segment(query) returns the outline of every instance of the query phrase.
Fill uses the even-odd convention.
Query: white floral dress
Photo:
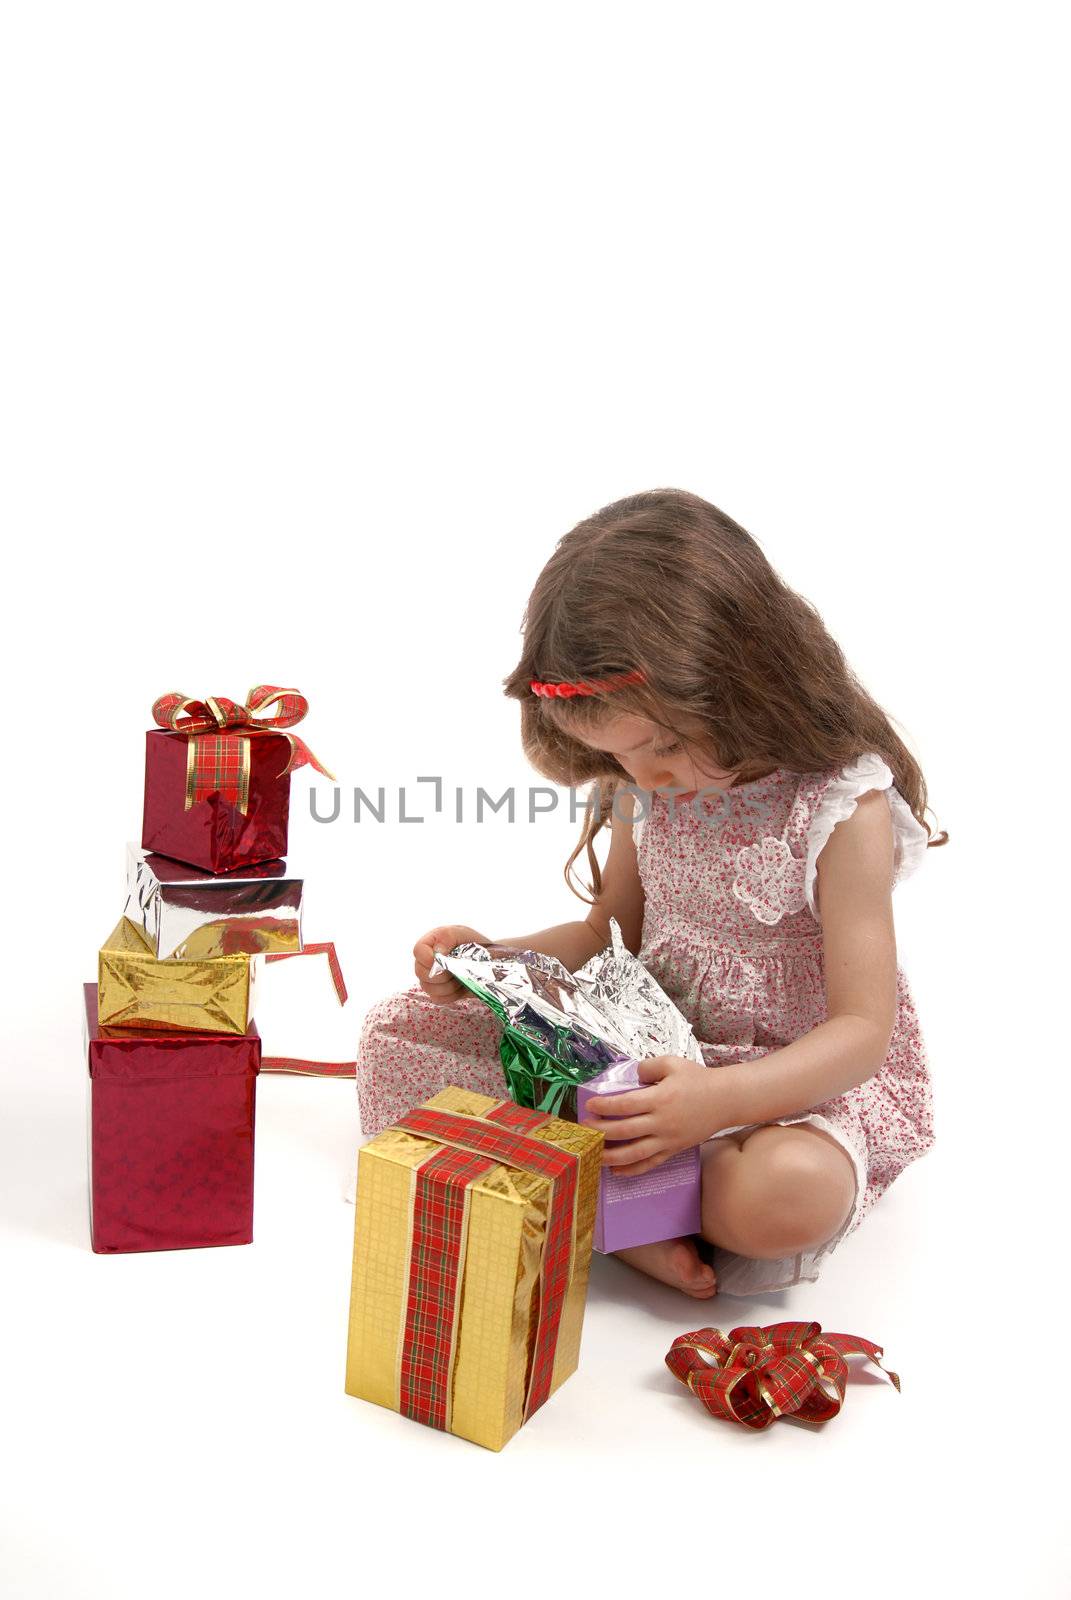
[[[837,823],[851,814],[859,797],[872,789],[887,792],[894,830],[896,883],[917,869],[925,852],[928,837],[893,784],[892,771],[879,755],[868,755],[840,771],[800,774],[781,768],[756,781],[677,803],[650,791],[641,794],[634,834],[645,901],[640,958],[689,1020],[708,1066],[753,1061],[809,1032],[827,1016],[820,914],[816,899],[817,857]],[[714,1259],[720,1291],[739,1294],[777,1290],[818,1277],[822,1261],[860,1222],[901,1171],[933,1144],[932,1091],[925,1046],[906,977],[897,967],[897,1015],[886,1060],[879,1072],[858,1087],[779,1122],[811,1122],[838,1140],[851,1158],[857,1181],[853,1210],[839,1233],[815,1250],[777,1261],[755,1260],[717,1249]],[[357,1082],[363,1132],[372,1135],[449,1082],[492,1094],[504,1090],[498,1051],[499,1025],[488,1007],[471,994],[446,1007],[434,1003],[416,986],[375,1003],[365,1016],[358,1055]]]

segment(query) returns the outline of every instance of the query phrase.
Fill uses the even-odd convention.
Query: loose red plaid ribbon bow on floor
[[[844,1357],[862,1353],[884,1372],[899,1392],[900,1377],[881,1365],[882,1348],[858,1336],[822,1332],[818,1322],[785,1322],[764,1326],[743,1326],[732,1329],[727,1337],[717,1328],[707,1328],[677,1337],[665,1359],[670,1370],[696,1394],[711,1413],[761,1431],[779,1416],[792,1414],[808,1422],[822,1423],[837,1415],[842,1407],[849,1368]]]
[[[289,741],[290,757],[280,777],[307,763],[332,781],[335,776],[323,766],[300,737],[285,731],[304,718],[308,711],[308,701],[299,691],[260,684],[250,690],[243,705],[221,696],[196,701],[174,691],[157,698],[151,711],[157,726],[189,736],[185,809],[217,792],[244,814],[248,809],[250,736],[278,732]]]

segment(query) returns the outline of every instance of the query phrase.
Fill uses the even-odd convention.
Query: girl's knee
[[[407,989],[388,994],[372,1004],[365,1013],[361,1025],[361,1039],[366,1044],[378,1037],[413,1042],[429,1041],[450,1031],[450,1014],[455,1008],[432,1000],[417,983]]]
[[[744,1142],[735,1160],[710,1169],[711,1184],[705,1184],[703,1217],[706,1236],[736,1253],[761,1258],[776,1258],[819,1246],[838,1232],[849,1216],[855,1195],[855,1173],[847,1154],[830,1140],[820,1139],[808,1129],[775,1126],[759,1129]]]
[[[396,1034],[401,1017],[405,1015],[405,1004],[406,996],[403,991],[383,997],[368,1007],[363,1016],[361,1024],[361,1045],[365,1046],[376,1037],[391,1034]]]
[[[388,995],[372,1003],[363,1014],[362,1029],[373,1030],[383,1024],[396,1010],[398,997],[394,995]]]

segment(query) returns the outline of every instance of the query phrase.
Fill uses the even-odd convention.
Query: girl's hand
[[[588,1102],[583,1121],[605,1133],[603,1164],[629,1177],[651,1170],[679,1151],[695,1146],[720,1130],[737,1123],[723,1085],[719,1084],[717,1070],[677,1056],[663,1055],[639,1062],[639,1076],[646,1086],[623,1093],[593,1096]]]
[[[492,941],[466,925],[446,925],[434,928],[420,938],[413,947],[414,971],[422,989],[429,998],[441,1003],[451,1003],[469,992],[452,974],[444,972],[428,975],[437,949],[446,954],[458,944],[470,942],[488,946]]]

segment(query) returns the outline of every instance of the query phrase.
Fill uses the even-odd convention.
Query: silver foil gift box
[[[127,898],[122,914],[142,930],[157,959],[197,959],[264,952],[296,952],[302,949],[301,922],[303,879],[291,876],[284,861],[276,860],[217,876],[148,852],[132,843],[127,846]]]

